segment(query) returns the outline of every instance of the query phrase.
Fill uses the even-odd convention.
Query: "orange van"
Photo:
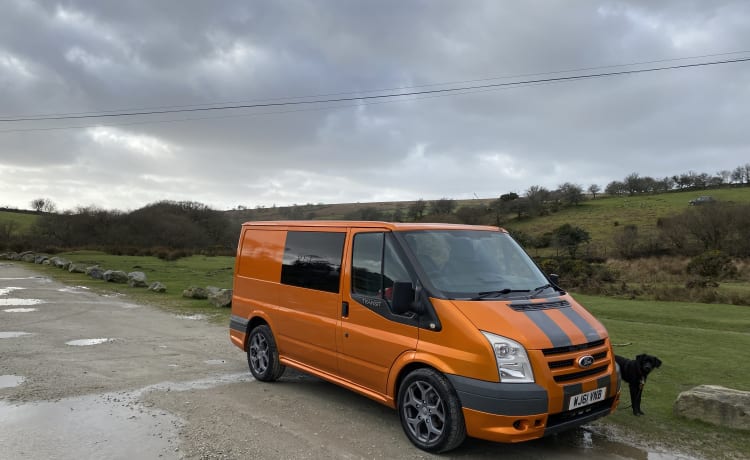
[[[556,285],[555,275],[546,276],[505,230],[495,227],[442,224],[417,224],[341,221],[246,222],[242,227],[236,259],[230,330],[231,342],[246,352],[250,370],[256,380],[268,382],[278,379],[287,366],[319,377],[396,409],[408,439],[422,450],[441,453],[459,446],[466,436],[501,442],[526,441],[584,424],[614,411],[619,401],[619,377],[607,331],[590,313]]]

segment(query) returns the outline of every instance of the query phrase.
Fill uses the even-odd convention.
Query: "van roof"
[[[404,223],[373,221],[328,220],[291,220],[289,221],[253,221],[245,222],[242,226],[255,227],[317,227],[321,228],[330,227],[382,228],[386,228],[395,231],[422,230],[475,230],[496,231],[507,232],[504,229],[493,226],[486,226],[459,224],[441,223]]]

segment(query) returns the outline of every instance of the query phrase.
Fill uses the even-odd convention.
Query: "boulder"
[[[69,268],[71,261],[68,260],[63,258],[58,257],[54,257],[52,261],[50,262],[56,267],[65,270]]]
[[[148,290],[149,290],[162,293],[166,291],[166,286],[160,282],[157,281],[152,283],[148,286]]]
[[[20,258],[20,260],[24,262],[28,262],[33,263],[36,257],[35,254],[31,253],[24,253]]]
[[[96,279],[103,280],[104,278],[104,270],[98,266],[88,266],[90,267],[86,267],[85,271],[86,275],[92,278],[92,279]]]
[[[37,264],[43,264],[44,261],[48,260],[48,256],[44,255],[36,255],[34,258],[34,263]]]
[[[230,307],[232,300],[232,295],[233,291],[230,289],[219,289],[216,291],[208,293],[208,300],[213,306],[218,307]]]
[[[86,266],[85,266],[81,264],[70,263],[68,267],[68,271],[72,273],[85,273],[86,271]]]
[[[750,392],[737,390],[715,385],[700,385],[679,394],[674,404],[674,413],[680,416],[734,429],[750,430]]]
[[[147,278],[144,272],[136,271],[135,272],[131,272],[127,274],[128,282],[129,287],[147,287]]]
[[[128,275],[124,271],[114,270],[106,270],[103,274],[103,279],[106,281],[116,283],[128,283]]]
[[[192,286],[184,290],[182,294],[182,297],[197,299],[207,299],[208,295],[208,291],[205,288]]]

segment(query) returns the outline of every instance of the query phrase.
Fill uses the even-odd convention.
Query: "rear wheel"
[[[260,325],[253,328],[250,334],[248,341],[247,357],[250,370],[252,374],[257,380],[269,382],[277,380],[285,372],[285,367],[281,365],[274,337],[270,328],[266,325]]]
[[[412,443],[421,449],[430,452],[443,452],[451,450],[459,446],[464,440],[466,436],[465,423],[459,399],[455,391],[445,376],[430,368],[422,368],[414,371],[407,375],[399,389],[398,400],[398,408],[403,429]]]

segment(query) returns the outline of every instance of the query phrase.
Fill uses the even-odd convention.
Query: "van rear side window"
[[[281,283],[311,289],[335,293],[339,293],[343,248],[346,234],[339,232],[318,232],[288,231],[286,241],[281,276]]]

